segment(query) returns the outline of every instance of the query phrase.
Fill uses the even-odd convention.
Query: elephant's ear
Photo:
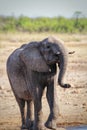
[[[27,68],[28,68],[34,71],[41,72],[49,72],[49,68],[44,59],[43,58],[43,57],[40,53],[37,47],[29,47],[24,49],[23,49],[20,54],[20,57],[22,61],[23,61]]]

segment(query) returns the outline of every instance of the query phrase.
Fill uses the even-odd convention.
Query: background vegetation
[[[0,32],[13,32],[20,31],[22,32],[23,31],[32,33],[30,32],[51,32],[66,33],[66,32],[71,33],[87,33],[87,18],[80,18],[76,17],[68,19],[63,17],[58,17],[50,18],[46,17],[32,18],[27,17],[23,16],[21,16],[18,18],[16,18],[12,16],[8,17],[0,16]]]

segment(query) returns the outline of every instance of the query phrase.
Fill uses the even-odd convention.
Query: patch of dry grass
[[[6,62],[8,57],[14,50],[22,45],[22,44],[27,43],[33,41],[39,41],[51,35],[52,35],[63,40],[69,51],[75,51],[75,53],[71,55],[69,55],[69,60],[67,72],[66,76],[66,80],[69,81],[72,86],[72,88],[65,92],[60,88],[58,86],[58,94],[59,102],[58,100],[60,110],[60,114],[58,122],[61,126],[64,125],[73,124],[71,125],[80,124],[86,124],[87,122],[87,35],[72,34],[66,34],[40,33],[39,34],[33,33],[32,34],[26,33],[18,33],[10,34],[12,33],[8,33],[6,34],[0,34],[0,130],[19,130],[20,128],[20,113],[16,102],[11,90],[6,73]],[[47,117],[49,110],[48,112],[48,107],[46,103],[45,96],[43,100],[44,104],[44,112],[45,116],[43,117]]]

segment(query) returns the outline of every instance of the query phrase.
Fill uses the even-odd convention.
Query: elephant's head
[[[50,37],[43,40],[43,41],[31,43],[25,46],[22,51],[20,55],[21,59],[23,60],[27,67],[34,71],[41,72],[49,72],[50,70],[50,66],[54,64],[58,64],[59,69],[58,82],[59,85],[64,88],[68,88],[71,86],[68,84],[64,84],[63,81],[64,75],[66,70],[67,64],[67,55],[68,55],[67,51],[66,51],[64,46],[60,40],[56,40],[54,37]]]

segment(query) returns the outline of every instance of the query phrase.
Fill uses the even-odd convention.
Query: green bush
[[[77,33],[75,32],[80,33],[78,32],[83,33],[83,32],[87,33],[87,18],[79,18],[77,22],[75,18],[68,19],[63,17],[56,17],[52,18],[44,17],[36,18],[32,18],[21,16],[19,18],[11,17],[13,16],[9,17],[5,17],[1,16],[0,19],[0,31],[3,32],[13,32],[18,31],[33,32],[50,32],[65,33]]]

